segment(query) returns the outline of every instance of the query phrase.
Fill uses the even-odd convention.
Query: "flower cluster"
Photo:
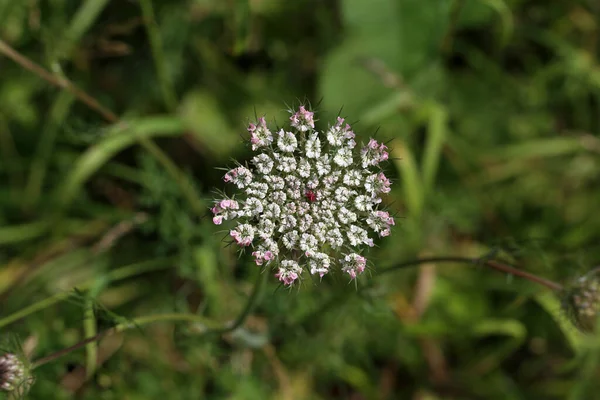
[[[8,392],[17,389],[20,385],[24,383],[26,375],[25,367],[24,365],[15,354],[9,353],[0,356],[0,390],[6,391]]]
[[[379,209],[382,195],[390,192],[391,183],[379,165],[388,159],[387,146],[372,139],[357,152],[354,132],[343,118],[338,117],[336,123],[324,132],[315,130],[314,113],[302,106],[290,118],[291,129],[269,130],[264,117],[249,125],[251,147],[256,153],[249,166],[238,165],[225,174],[224,181],[234,185],[238,190],[236,195],[217,200],[212,208],[214,224],[220,225],[226,220],[237,220],[237,226],[230,230],[230,237],[242,248],[252,246],[256,265],[274,265],[277,269],[276,277],[286,285],[291,285],[301,276],[303,269],[322,277],[336,264],[353,279],[365,270],[367,259],[360,254],[363,246],[374,246],[372,233],[382,237],[388,236],[395,221],[387,211]]]
[[[566,295],[563,300],[563,307],[574,323],[582,332],[593,332],[597,325],[597,319],[600,314],[600,269],[595,269],[585,275],[578,278],[566,291]]]

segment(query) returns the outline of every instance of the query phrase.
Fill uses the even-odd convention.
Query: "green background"
[[[191,323],[159,323],[110,337],[36,369],[36,382],[28,396],[35,399],[598,399],[598,344],[593,335],[580,335],[561,308],[561,297],[536,284],[475,265],[430,263],[378,275],[401,262],[429,256],[496,257],[557,282],[568,283],[596,265],[599,255],[600,205],[600,6],[596,1],[482,0],[163,0],[0,0],[0,335],[20,342],[24,352],[34,360],[131,318],[156,313],[191,312],[224,324],[242,312],[259,271],[247,255],[240,257],[223,240],[222,228],[211,224],[208,209],[215,192],[223,188],[221,167],[249,159],[246,124],[257,115],[282,124],[288,119],[287,107],[310,101],[322,130],[340,114],[346,117],[362,142],[374,136],[389,143],[394,159],[385,169],[395,182],[385,204],[398,215],[395,230],[367,255],[373,267],[354,284],[339,276],[284,289],[271,275],[258,305],[239,330],[223,335],[204,335]],[[96,111],[56,85],[80,88],[120,119]],[[49,72],[53,85],[37,71],[26,70],[32,61]],[[13,313],[29,309],[19,320]]]

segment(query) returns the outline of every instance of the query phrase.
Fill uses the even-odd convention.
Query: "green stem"
[[[20,310],[5,317],[0,320],[0,328],[4,327],[29,315],[46,308],[56,303],[69,297],[72,294],[68,292],[61,292],[33,304]]]
[[[452,48],[452,44],[456,27],[460,13],[464,5],[465,0],[454,0],[451,5],[449,22],[441,44],[441,51],[443,54],[447,54],[451,52]]]
[[[78,100],[103,117],[107,122],[116,123],[120,121],[118,116],[108,109],[103,106],[94,98],[76,86],[69,80],[65,77],[59,77],[35,63],[15,50],[5,42],[0,39],[0,54],[9,58],[22,67],[32,72],[49,83],[70,93]],[[202,200],[185,174],[172,161],[167,154],[160,149],[155,143],[148,139],[141,139],[137,142],[161,163],[180,186],[186,198],[191,204],[195,211],[199,215],[204,215],[206,211],[203,206]],[[141,1],[144,8],[149,5]],[[163,64],[157,62],[157,67]]]
[[[75,46],[98,18],[108,3],[108,0],[87,0],[89,1],[82,2],[69,25],[64,32],[62,40],[56,48],[55,52],[59,58],[70,58],[72,52]]]
[[[26,210],[33,210],[38,204],[51,158],[53,154],[57,137],[63,122],[67,117],[75,98],[67,91],[61,91],[57,96],[50,110],[39,139],[32,162],[24,192],[23,207]]]
[[[15,50],[4,41],[0,39],[0,54],[6,56],[25,69],[28,70],[53,85],[69,92],[81,102],[98,113],[106,120],[110,122],[117,122],[118,118],[114,113],[103,106],[94,98],[78,88],[66,78],[57,76],[32,61]]]
[[[163,258],[161,259],[155,259],[125,266],[114,270],[107,273],[106,278],[108,282],[113,282],[121,280],[148,272],[158,270],[170,266],[175,258]],[[38,311],[42,310],[70,297],[73,294],[70,292],[61,292],[39,301],[1,319],[0,320],[0,328],[8,325]],[[87,290],[95,281],[95,279],[85,282],[77,288],[81,290]]]
[[[0,244],[3,245],[34,239],[44,234],[51,226],[51,221],[47,219],[39,221],[12,226],[0,227]]]
[[[166,59],[160,34],[156,21],[153,6],[151,0],[140,0],[140,7],[141,7],[147,33],[149,38],[150,44],[158,79],[161,89],[165,105],[169,111],[175,111],[177,103],[176,97],[165,67],[166,65]]]
[[[269,274],[260,270],[257,274],[257,278],[252,292],[244,309],[236,319],[230,324],[221,328],[215,330],[211,330],[205,333],[216,333],[221,334],[231,332],[237,329],[244,323],[248,316],[252,313],[259,302],[262,296],[264,286]]]
[[[198,195],[191,182],[188,178],[176,165],[167,154],[160,149],[153,141],[146,139],[140,139],[139,142],[163,167],[167,171],[179,186],[187,200],[196,214],[202,216],[206,214],[207,210],[202,199]]]
[[[86,298],[85,305],[83,327],[85,338],[95,337],[98,334],[97,325],[93,304],[94,305],[92,298]],[[86,378],[89,379],[95,371],[98,357],[98,349],[97,342],[91,342],[86,345]]]
[[[101,339],[132,328],[136,328],[153,323],[160,322],[188,322],[201,324],[205,333],[214,333],[221,334],[230,332],[240,327],[256,307],[261,297],[263,288],[268,274],[259,272],[256,280],[253,291],[240,315],[231,323],[222,325],[205,317],[194,314],[186,313],[173,313],[161,314],[138,317],[97,334],[73,345],[41,358],[33,362],[31,368],[32,370],[66,355],[87,345],[96,342]]]
[[[193,314],[184,314],[171,313],[167,314],[160,314],[141,317],[136,318],[99,333],[92,337],[86,339],[68,347],[34,361],[31,365],[32,370],[66,355],[87,345],[90,343],[95,342],[105,337],[134,328],[138,328],[142,326],[157,322],[193,322],[202,324],[208,327],[216,327],[216,323],[201,316]]]

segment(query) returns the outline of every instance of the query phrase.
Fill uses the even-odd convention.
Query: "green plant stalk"
[[[69,92],[73,95],[81,102],[101,115],[106,120],[113,123],[118,121],[118,117],[109,110],[104,107],[94,98],[78,88],[66,78],[57,76],[32,61],[15,50],[4,41],[0,39],[0,54],[4,55],[25,69],[33,73],[55,86]]]
[[[190,205],[197,215],[202,216],[206,214],[207,210],[203,200],[199,197],[191,182],[183,172],[182,170],[178,168],[168,155],[164,152],[152,141],[144,138],[143,138],[138,141],[163,167],[167,172],[176,182]]]
[[[175,260],[174,258],[162,258],[160,259],[155,259],[133,264],[116,269],[107,273],[105,279],[109,282],[114,282],[145,273],[162,269],[170,266]],[[1,319],[0,320],[0,328],[4,327],[27,316],[51,306],[61,301],[69,298],[73,294],[70,292],[61,292],[39,301]],[[92,286],[95,281],[95,278],[78,285],[79,290],[86,290]]]
[[[166,70],[166,59],[158,26],[156,22],[153,6],[151,0],[139,0],[142,12],[146,29],[149,39],[157,75],[165,105],[168,110],[172,112],[176,109],[177,103],[176,96]]]
[[[101,171],[118,178],[122,180],[130,182],[141,186],[145,186],[145,181],[140,172],[135,168],[131,166],[120,163],[115,161],[105,165]]]
[[[0,328],[4,327],[27,316],[36,312],[44,309],[62,300],[66,299],[71,296],[71,293],[65,292],[61,292],[33,304],[20,310],[5,317],[0,320]]]
[[[94,337],[98,334],[96,321],[92,299],[86,297],[85,305],[83,326],[85,339],[88,339]],[[97,341],[92,341],[86,345],[86,378],[89,379],[94,373],[96,369],[98,352]]]
[[[48,160],[53,150],[57,133],[62,122],[70,111],[74,98],[70,92],[62,92],[57,95],[50,112],[49,120],[40,136],[40,140],[36,150],[36,155],[33,162],[25,191],[25,200],[24,207],[28,209],[34,208],[38,202],[41,190],[47,169]],[[74,46],[96,20],[107,4],[109,0],[90,0],[82,3],[65,32],[61,42],[54,54],[50,54],[52,59],[61,58],[68,58]]]
[[[590,391],[592,388],[592,384],[597,378],[598,365],[600,364],[600,350],[597,342],[592,346],[586,348],[586,351],[577,382],[575,386],[572,390],[568,398],[570,400],[584,400],[590,398]]]
[[[178,119],[170,117],[154,117],[123,122],[110,127],[104,139],[86,150],[77,160],[70,173],[58,189],[57,194],[61,208],[65,208],[69,205],[86,181],[111,158],[121,151],[137,142],[146,143],[151,137],[164,136],[177,136],[184,130],[183,124]],[[165,155],[161,160],[169,158]]]
[[[48,167],[49,160],[54,148],[55,140],[61,124],[67,116],[75,98],[68,92],[60,92],[57,96],[49,113],[48,121],[45,126],[42,132],[36,149],[36,153],[31,165],[31,167],[25,190],[23,205],[25,209],[32,210],[38,203],[39,199]]]
[[[103,106],[94,98],[78,88],[66,78],[57,76],[49,72],[22,55],[16,51],[5,42],[0,39],[0,53],[9,58],[22,67],[32,72],[53,85],[69,92],[81,102],[102,116],[107,122],[114,123],[120,122],[118,116]],[[193,190],[193,186],[187,180],[187,178],[161,149],[148,139],[139,141],[140,145],[154,156],[160,153],[161,157],[158,160],[172,176],[178,184],[182,185],[181,188],[186,198],[191,204],[195,211],[199,215],[205,215],[202,198]]]
[[[392,149],[392,153],[395,158],[393,162],[399,170],[403,187],[402,187],[406,200],[407,207],[411,218],[416,221],[420,220],[424,204],[424,193],[423,182],[416,160],[411,151],[405,143],[401,143]]]
[[[237,318],[231,323],[220,324],[205,317],[194,314],[186,313],[172,313],[152,315],[135,318],[125,323],[121,323],[114,327],[99,333],[80,342],[42,358],[33,362],[31,368],[32,370],[92,343],[95,343],[105,337],[134,328],[138,328],[152,323],[161,322],[187,322],[198,323],[202,325],[206,334],[224,334],[235,330],[242,325],[253,311],[261,299],[264,285],[269,274],[258,271],[252,294],[250,296],[244,308]]]
[[[257,305],[260,301],[265,283],[269,274],[265,273],[262,271],[258,271],[256,281],[252,292],[247,302],[245,307],[238,317],[230,324],[218,329],[208,331],[205,333],[214,333],[221,334],[231,332],[235,330],[241,326],[247,318],[254,310]]]
[[[0,245],[4,245],[29,240],[43,235],[51,226],[51,220],[45,219],[40,221],[12,226],[0,227]]]
[[[451,52],[456,27],[461,11],[464,6],[465,0],[453,0],[450,11],[450,17],[447,28],[441,43],[441,53],[447,54]]]
[[[574,329],[571,321],[567,318],[565,318],[565,314],[562,308],[561,299],[550,292],[541,292],[534,296],[537,303],[551,316],[562,332],[567,342],[569,343],[570,347],[575,354],[580,355],[586,351],[580,332]]]
[[[499,17],[501,22],[501,26],[500,43],[501,47],[505,47],[508,43],[510,39],[514,32],[514,18],[510,9],[506,2],[502,0],[482,0],[482,3],[487,5],[495,11],[496,11]]]
[[[88,30],[103,10],[108,2],[108,0],[88,0],[83,2],[77,11],[71,22],[67,28],[63,37],[63,41],[59,47],[57,53],[59,57],[69,58],[74,46]]]
[[[434,185],[444,144],[447,136],[447,121],[448,117],[447,112],[441,105],[435,103],[430,106],[430,114],[428,124],[428,128],[426,145],[423,156],[422,172],[423,176],[423,185],[426,193],[431,193]]]
[[[66,228],[60,233],[68,234],[66,238],[50,245],[44,249],[33,259],[25,264],[25,268],[21,268],[14,279],[0,292],[0,304],[4,302],[14,291],[30,277],[49,262],[77,249],[86,244],[90,238],[94,237],[102,232],[106,227],[106,217],[97,218],[99,219],[84,222],[75,220],[63,220],[62,225]],[[51,216],[48,220],[47,229],[51,229],[54,220]],[[39,236],[45,234],[48,230],[40,230]]]
[[[17,150],[16,143],[4,116],[0,116],[0,156],[3,161],[4,167],[8,176],[10,198],[15,198],[21,195],[21,187],[23,180],[22,168],[23,162]]]
[[[32,370],[66,355],[87,345],[103,338],[109,336],[134,328],[138,328],[145,325],[158,322],[191,322],[201,324],[208,328],[213,328],[217,329],[218,325],[216,322],[210,320],[205,317],[194,314],[172,313],[167,314],[160,314],[141,317],[136,318],[99,333],[94,336],[77,343],[74,345],[60,350],[47,356],[34,361],[31,365]]]

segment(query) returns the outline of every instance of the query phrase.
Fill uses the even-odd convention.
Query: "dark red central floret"
[[[308,201],[313,202],[315,202],[317,197],[315,193],[313,191],[309,190],[307,190],[305,194],[305,198],[306,197]]]

